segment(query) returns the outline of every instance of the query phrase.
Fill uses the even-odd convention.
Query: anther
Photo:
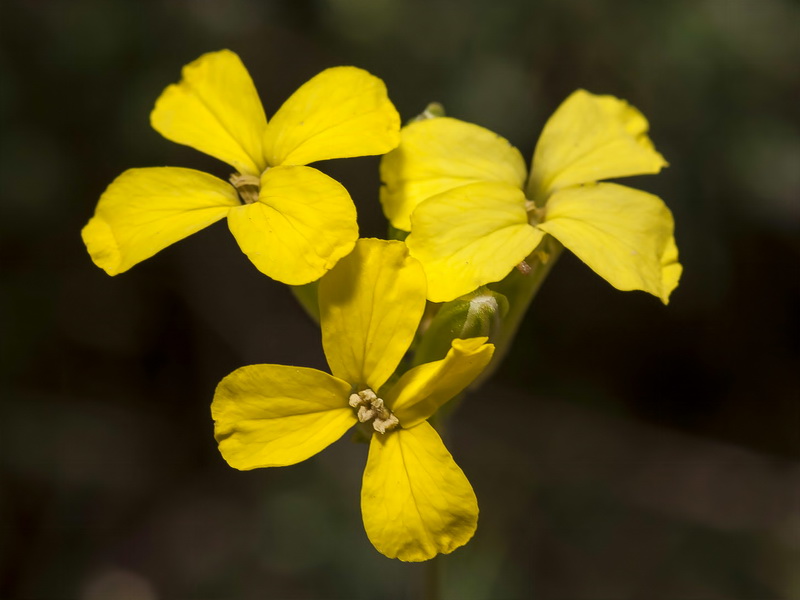
[[[260,179],[258,176],[236,173],[232,173],[229,178],[230,183],[236,188],[242,201],[247,204],[257,202],[260,189]]]
[[[546,209],[544,207],[540,208],[532,201],[526,199],[525,208],[528,218],[528,222],[530,225],[535,226],[543,222],[545,218]]]
[[[382,434],[395,428],[399,425],[399,420],[389,409],[385,407],[384,401],[375,394],[371,389],[368,388],[356,393],[351,394],[349,398],[349,405],[357,410],[357,416],[359,421],[363,423],[371,421],[374,429],[378,432]]]

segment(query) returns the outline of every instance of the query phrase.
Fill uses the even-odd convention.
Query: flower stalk
[[[498,335],[492,338],[496,348],[493,359],[489,365],[468,389],[472,391],[477,390],[485,381],[491,377],[503,361],[511,346],[524,317],[527,313],[529,307],[563,250],[563,246],[551,236],[546,236],[540,245],[525,261],[531,269],[526,275],[516,269],[500,282],[488,286],[504,296],[508,303],[508,310],[503,319]]]

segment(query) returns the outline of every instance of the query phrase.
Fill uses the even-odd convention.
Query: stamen
[[[527,213],[528,217],[528,221],[530,225],[535,226],[541,223],[545,220],[545,214],[546,210],[544,207],[540,208],[532,201],[526,199],[525,205],[525,209]]]
[[[371,389],[367,388],[356,393],[351,394],[349,398],[349,405],[357,410],[357,416],[360,422],[365,423],[371,420],[374,430],[382,434],[395,428],[399,425],[399,420],[389,409],[385,407],[384,401],[375,394]]]
[[[518,264],[516,265],[516,269],[522,273],[524,275],[528,275],[531,273],[532,269],[530,265],[524,260]]]
[[[255,203],[258,199],[260,188],[260,179],[258,176],[236,173],[232,173],[229,178],[230,183],[236,188],[242,201],[246,204]]]
[[[380,418],[376,417],[373,421],[373,427],[378,433],[385,434],[386,432],[396,428],[399,424],[399,419],[393,414],[389,411],[387,411],[389,417],[385,418]]]

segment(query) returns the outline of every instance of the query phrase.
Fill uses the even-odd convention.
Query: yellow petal
[[[361,238],[351,254],[344,259],[320,281],[319,300],[323,348],[333,374],[357,386],[378,390],[393,372],[411,344],[425,307],[425,275],[419,262],[408,256],[405,243]]]
[[[640,112],[623,100],[610,96],[599,96],[579,89],[565,100],[547,122],[538,141],[534,155],[528,194],[538,202],[554,191],[568,186],[598,181],[604,179],[659,172],[667,163],[655,149],[647,135],[648,122]]]
[[[370,446],[369,456],[363,478],[361,498],[362,516],[367,536],[378,551],[390,558],[397,558],[404,561],[425,561],[439,554],[446,554],[467,543],[472,537],[477,526],[478,512],[477,499],[468,480],[445,447],[436,431],[426,421],[411,429],[397,429],[386,434],[374,434]]]
[[[403,428],[411,428],[426,420],[436,412],[438,408],[464,390],[482,371],[493,357],[494,345],[485,343],[488,337],[465,339],[453,339],[451,348],[444,359],[418,366],[406,372],[390,390],[382,396],[387,405],[398,418]]]
[[[662,293],[661,298],[664,304],[668,304],[670,294],[678,285],[682,272],[682,266],[678,261],[678,251],[674,237],[670,237],[668,241],[661,259],[662,271]]]
[[[380,79],[361,69],[353,67],[336,67],[325,70],[300,87],[283,105],[271,120],[264,138],[264,155],[270,165],[304,165],[318,160],[383,154],[396,147],[399,141],[400,118],[395,108],[388,98],[385,85]]]
[[[262,139],[267,123],[263,108],[251,78],[238,56],[228,49],[203,55],[183,68],[181,81],[166,88],[157,101],[151,116],[151,125],[167,139],[193,148],[222,160],[242,173],[259,175],[265,166],[262,149]]]
[[[677,261],[677,248],[672,255],[667,247],[673,231],[673,219],[669,210],[659,197],[632,188],[610,183],[602,183],[564,189],[553,194],[547,201],[545,219],[538,227],[553,236],[614,287],[621,290],[643,290],[665,300],[671,290],[665,289],[665,278],[668,286],[677,282],[673,260]],[[666,256],[667,273],[661,259]]]
[[[402,129],[400,145],[381,160],[381,177],[383,184],[380,197],[384,212],[394,227],[407,231],[411,230],[410,215],[419,203],[433,196],[456,187],[480,181],[505,183],[519,188],[523,187],[527,168],[519,151],[503,138],[480,126],[450,118],[433,118],[412,123]]]
[[[101,196],[94,215],[83,229],[81,235],[93,262],[111,275],[119,274],[168,246],[223,218],[231,208],[240,205],[237,194],[231,185],[206,173],[182,168],[163,167],[157,168],[129,169],[115,179]]]
[[[318,279],[351,251],[358,236],[355,207],[346,189],[333,179],[313,168],[299,166],[270,168],[261,177],[261,186],[258,201],[240,206],[230,212],[228,219],[229,226],[241,249],[261,272],[274,279],[290,285],[302,285]]]
[[[238,369],[226,377],[219,383],[211,406],[215,435],[221,453],[230,466],[241,470],[295,464],[314,455],[341,437],[358,420],[347,402],[350,391],[349,384],[319,370],[279,365],[254,365]]]
[[[543,235],[528,224],[524,195],[521,189],[510,185],[497,183],[474,183],[445,192],[420,204],[412,215],[412,230],[406,241],[411,255],[421,261],[428,278],[428,298],[435,302],[450,301],[485,284],[501,280],[536,248]]]

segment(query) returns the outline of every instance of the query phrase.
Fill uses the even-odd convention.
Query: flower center
[[[368,388],[356,393],[351,394],[349,400],[349,405],[357,410],[357,415],[360,422],[365,423],[371,420],[374,430],[382,434],[394,429],[399,426],[399,419],[384,405],[384,401],[375,394],[373,390]]]
[[[525,207],[528,217],[528,221],[530,225],[534,227],[545,220],[545,208],[539,208],[533,201],[527,200],[525,203]]]
[[[254,203],[258,200],[260,188],[260,178],[256,176],[237,173],[233,173],[229,178],[230,183],[235,187],[242,201],[246,204]]]

